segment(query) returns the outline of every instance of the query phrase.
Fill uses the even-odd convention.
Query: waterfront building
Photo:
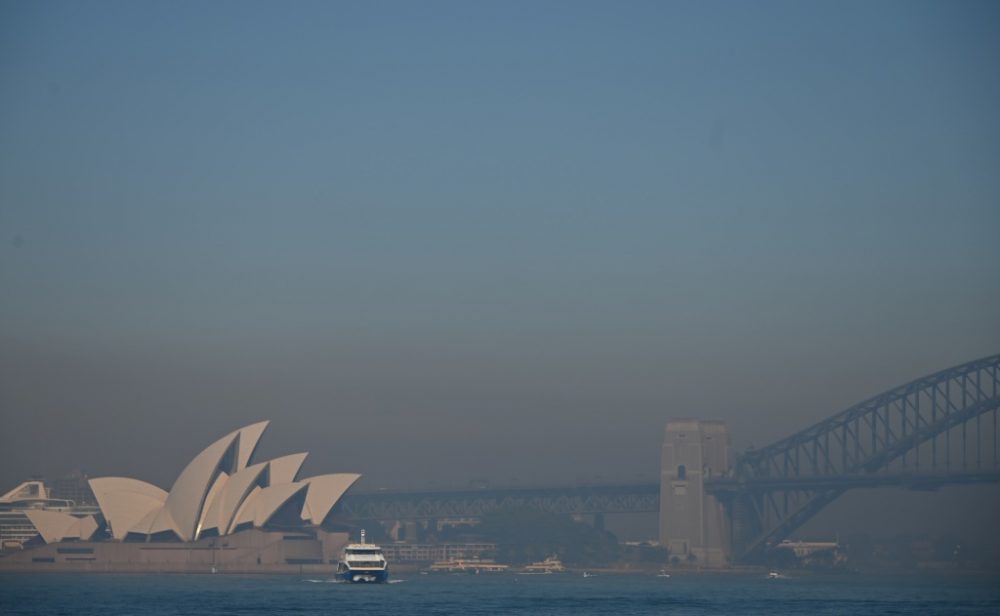
[[[28,516],[46,515],[38,512],[54,512],[75,518],[67,521],[71,524],[75,524],[77,519],[98,513],[96,506],[79,505],[71,499],[57,498],[52,495],[43,481],[34,479],[22,483],[0,497],[0,552],[16,550],[20,550],[39,538],[39,530]]]
[[[144,481],[126,477],[97,477],[87,481],[97,505],[86,512],[68,500],[53,501],[41,481],[26,482],[3,497],[0,507],[28,519],[33,530],[12,524],[11,547],[16,540],[29,549],[0,556],[0,569],[20,568],[27,564],[54,564],[98,570],[152,569],[185,571],[193,568],[229,566],[241,570],[280,565],[328,564],[348,538],[345,533],[331,532],[330,523],[335,504],[361,476],[353,473],[328,474],[299,479],[298,474],[307,454],[299,453],[254,463],[252,459],[259,440],[269,422],[263,421],[232,432],[212,443],[187,464],[168,491]]]
[[[496,555],[497,547],[495,543],[456,543],[422,544],[394,543],[381,546],[386,559],[391,563],[419,563],[453,561],[468,561],[485,559]]]

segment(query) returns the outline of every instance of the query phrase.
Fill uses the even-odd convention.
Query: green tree
[[[617,560],[619,554],[617,541],[614,535],[573,520],[568,516],[528,510],[498,512],[484,516],[476,531],[483,539],[497,544],[498,556],[503,561],[519,564],[541,560],[548,556],[556,555],[567,565],[591,566],[609,563]]]

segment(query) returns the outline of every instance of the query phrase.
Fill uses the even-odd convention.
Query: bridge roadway
[[[564,514],[659,513],[660,485],[651,483],[593,485],[475,488],[444,490],[387,490],[347,494],[338,506],[342,517],[353,520],[423,520],[440,518],[477,517],[496,511],[508,509],[528,509]],[[842,489],[899,487],[904,489],[932,491],[947,485],[970,485],[1000,482],[1000,471],[987,472],[905,473],[789,478],[765,478],[749,480],[722,478],[706,481],[706,490],[719,495],[751,489],[797,489],[810,490],[832,488]]]
[[[420,520],[457,517],[479,517],[495,511],[511,509],[528,509],[567,514],[629,513],[659,512],[659,484],[642,483],[636,484],[565,486],[499,487],[425,491],[384,491],[350,493],[337,504],[341,515],[347,519],[362,520]]]

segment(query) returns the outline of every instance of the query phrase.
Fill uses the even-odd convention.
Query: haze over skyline
[[[484,477],[498,483],[649,480],[657,478],[663,426],[669,417],[719,418],[729,423],[737,448],[768,443],[886,389],[967,360],[1000,352],[1000,71],[1000,10],[995,3],[680,4],[676,3],[295,3],[6,2],[0,9],[0,405],[0,484],[11,487],[31,474],[129,475],[167,487],[187,460],[212,438],[259,419],[273,419],[259,455],[311,451],[305,468],[361,472],[365,487],[453,485]]]

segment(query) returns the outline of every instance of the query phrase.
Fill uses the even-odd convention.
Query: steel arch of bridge
[[[758,559],[768,547],[777,543],[849,488],[906,483],[908,477],[916,486],[1000,480],[997,416],[1000,405],[1000,355],[994,355],[932,374],[869,399],[789,437],[758,450],[740,455],[728,476],[706,482],[706,488],[722,501],[730,517],[734,558],[739,562]]]

